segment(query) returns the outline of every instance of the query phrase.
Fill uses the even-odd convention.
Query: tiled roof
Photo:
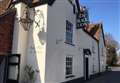
[[[13,1],[11,0],[2,0],[4,1],[0,1],[0,15],[4,13],[5,13],[6,9],[11,5],[9,4]]]
[[[90,34],[92,36],[96,39],[99,40],[100,36],[100,31],[102,26],[101,25],[103,24],[99,23],[97,24],[89,24],[89,25],[86,29]]]
[[[93,37],[95,40],[99,41],[100,40],[100,36],[101,32],[103,36],[103,41],[105,46],[106,46],[105,41],[104,33],[103,28],[103,27],[102,23],[99,23],[95,24],[90,24],[87,26],[88,27],[83,30],[86,31],[88,34],[89,32],[89,35]]]
[[[32,0],[32,3],[35,3],[39,1],[40,0]]]

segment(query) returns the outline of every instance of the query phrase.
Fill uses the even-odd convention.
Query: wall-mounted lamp
[[[39,27],[40,29],[40,26],[44,25],[44,16],[42,11],[41,10],[37,10],[33,9],[30,13],[30,9],[27,5],[25,9],[22,13],[23,13],[21,17],[19,18],[17,19],[19,19],[19,23],[23,26],[24,30],[28,31],[33,23],[35,23],[35,27]],[[31,17],[33,16],[29,15],[32,13],[34,17],[33,20]],[[40,22],[42,22],[42,25],[40,25]],[[35,17],[36,17],[36,18],[35,19]],[[37,20],[36,21],[36,19],[37,19]]]
[[[26,31],[28,31],[33,22],[33,18],[32,20],[30,17],[29,7],[25,7],[27,8],[23,11],[23,13],[22,17],[19,18],[19,21],[20,23]]]

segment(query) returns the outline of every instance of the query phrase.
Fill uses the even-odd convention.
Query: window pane
[[[66,42],[71,43],[72,43],[73,35],[73,24],[68,21],[66,21]]]
[[[66,57],[66,75],[68,75],[72,74],[72,57]]]
[[[9,77],[8,78],[13,80],[17,80],[18,72],[18,66],[10,66],[9,71]]]

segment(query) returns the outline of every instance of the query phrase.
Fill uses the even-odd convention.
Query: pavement
[[[90,80],[85,82],[86,83],[120,83],[120,67],[111,67],[111,71],[106,73],[106,74],[100,76],[95,78],[95,79]]]

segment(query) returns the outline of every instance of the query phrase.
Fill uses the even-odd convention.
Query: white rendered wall
[[[40,18],[40,22],[39,21],[40,26],[38,27],[37,28],[35,22],[31,27],[29,32],[25,31],[24,30],[21,25],[17,22],[17,19],[15,22],[15,27],[13,41],[13,53],[20,53],[21,55],[21,77],[25,65],[27,64],[33,66],[33,68],[36,72],[36,76],[35,83],[58,83],[74,79],[79,78],[84,76],[84,71],[83,64],[84,66],[83,59],[83,49],[90,48],[88,49],[92,50],[92,43],[94,44],[95,48],[95,54],[92,54],[92,56],[89,56],[89,74],[98,73],[99,69],[98,58],[98,51],[97,42],[91,37],[86,33],[80,29],[76,29],[76,17],[74,13],[73,15],[73,8],[71,4],[66,0],[56,0],[52,6],[44,5],[39,6],[35,7],[35,10],[40,10],[44,16],[44,24],[41,22],[43,22],[43,18]],[[70,45],[65,43],[65,42],[66,22],[66,20],[70,21],[74,26],[73,27],[73,42],[74,46]],[[66,56],[72,56],[73,58],[73,74],[75,77],[70,78],[66,78],[65,71],[66,73],[66,60]],[[18,11],[17,13],[18,17],[21,16],[21,12],[19,11],[23,11],[25,6],[24,4],[20,3],[21,4],[17,4],[16,7]],[[39,18],[32,13],[32,8],[31,10],[31,14],[34,20],[39,20]],[[93,71],[93,63],[94,65],[94,72]],[[27,54],[26,52],[27,50]]]
[[[31,9],[31,18],[32,16],[35,20],[40,26],[36,26],[36,23],[34,22],[32,27],[31,25],[31,28],[29,32],[29,36],[28,40],[29,40],[28,44],[27,59],[27,64],[33,67],[33,68],[36,72],[35,81],[35,83],[45,83],[45,66],[46,62],[45,64],[46,52],[46,43],[47,39],[46,41],[47,29],[47,13],[48,15],[47,11],[48,5],[40,5],[42,6],[35,7],[35,11],[39,11],[41,12],[36,12],[35,17],[34,14],[32,12],[33,9]],[[42,14],[45,17],[41,17]]]
[[[13,37],[13,45],[12,43],[13,47],[12,45],[13,49],[12,47],[12,53],[15,54],[20,54],[21,55],[20,68],[20,82],[22,80],[23,76],[23,71],[25,70],[23,70],[26,63],[26,53],[27,49],[26,51],[27,46],[27,42],[28,32],[24,30],[22,26],[18,21],[18,19],[15,20],[14,30]],[[24,11],[26,5],[22,3],[18,3],[20,4],[16,4],[15,7],[17,11],[16,16],[16,18],[22,17],[20,16],[22,16],[22,12]],[[13,69],[14,73],[13,71],[14,74],[15,72]],[[11,74],[12,76],[12,72]]]
[[[77,34],[78,38],[78,42],[79,46],[78,44],[80,50],[82,54],[83,57],[83,49],[90,49],[91,53],[91,56],[87,57],[89,58],[89,75],[91,75],[99,72],[99,68],[98,59],[98,48],[96,40],[95,40],[89,35],[81,29],[78,29]],[[95,53],[92,53],[92,44],[94,44],[95,49]],[[84,63],[83,64],[84,66]],[[83,71],[84,73],[84,70]]]
[[[100,61],[100,72],[104,72],[106,67],[106,46],[105,48],[103,37],[102,30],[100,28],[100,35],[99,48]]]
[[[76,17],[74,13],[73,15],[73,6],[66,0],[56,0],[54,4],[53,5],[48,7],[48,18],[47,23],[48,21],[47,30],[47,44],[46,53],[47,51],[46,60],[46,72],[45,76],[46,80],[46,83],[58,83],[70,80],[77,78],[83,77],[83,60],[82,53],[78,50],[76,34]],[[74,26],[73,27],[73,33],[74,31],[73,39],[73,43],[75,46],[70,45],[65,43],[66,24],[66,20],[70,21]],[[75,77],[70,78],[66,78],[65,71],[66,73],[66,56],[70,56],[68,55],[73,56],[73,74]]]

